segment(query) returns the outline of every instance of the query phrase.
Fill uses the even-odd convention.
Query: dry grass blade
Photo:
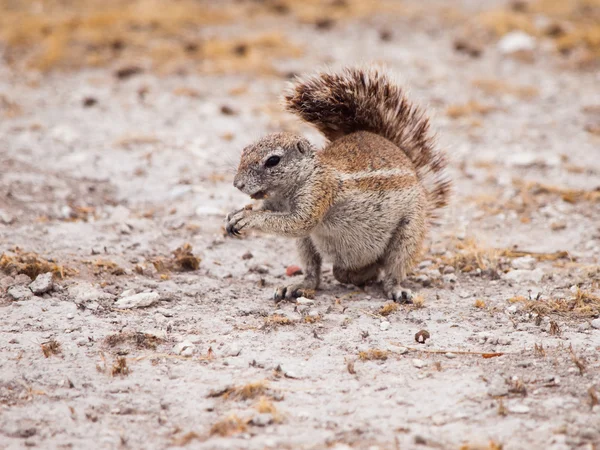
[[[500,262],[499,259],[500,251],[483,247],[474,239],[470,238],[455,243],[456,253],[450,257],[444,256],[442,258],[443,263],[454,267],[456,270],[467,273],[478,269],[482,271],[490,270],[498,270]]]
[[[187,243],[173,251],[172,259],[158,258],[153,261],[153,264],[158,273],[163,273],[170,271],[182,272],[199,270],[201,259],[193,254],[193,247],[188,243]]]
[[[137,332],[127,332],[110,335],[103,340],[106,346],[113,347],[128,344],[134,345],[139,349],[148,349],[155,350],[160,343],[164,342],[164,340],[156,336],[147,333]]]
[[[378,314],[382,316],[387,316],[397,311],[399,307],[397,303],[393,302],[388,302],[390,303],[387,303],[379,309]]]
[[[521,296],[514,297],[508,300],[512,303],[522,303],[523,310],[536,313],[542,316],[554,315],[563,317],[574,318],[590,318],[600,315],[600,296],[594,294],[588,291],[578,289],[571,298],[545,299],[531,299]],[[560,334],[560,328],[555,321],[551,321],[550,326],[550,334],[556,335]]]
[[[592,408],[595,406],[600,404],[600,399],[599,401],[598,393],[593,385],[588,389],[588,393],[590,398],[590,404]]]
[[[130,374],[130,369],[127,364],[127,361],[125,357],[117,357],[111,369],[111,375],[114,376],[120,375],[122,376],[126,376]]]
[[[7,274],[13,276],[19,274],[24,274],[34,279],[39,275],[44,273],[51,272],[57,277],[62,279],[66,276],[75,274],[77,272],[56,263],[51,260],[47,260],[32,252],[23,252],[17,248],[9,253],[3,253],[0,257],[0,269]]]
[[[271,329],[276,328],[280,326],[288,326],[296,324],[296,322],[284,316],[277,314],[272,315],[265,318],[263,328],[266,329]]]
[[[112,261],[99,259],[95,261],[85,261],[85,264],[90,265],[94,274],[99,275],[106,273],[114,275],[121,275],[125,274],[125,270],[116,263]]]
[[[576,366],[578,369],[580,373],[580,375],[583,375],[586,369],[586,363],[585,359],[576,355],[572,347],[570,345],[569,350],[570,356],[572,361]]]
[[[272,415],[274,423],[280,423],[284,420],[281,414],[277,409],[274,403],[267,397],[261,396],[259,400],[255,406],[255,408],[260,414],[267,413]]]
[[[229,436],[247,431],[247,421],[240,418],[236,414],[232,414],[214,424],[213,424],[210,430],[210,435],[218,435],[222,437]]]
[[[240,400],[242,401],[252,399],[259,397],[272,398],[270,399],[281,398],[269,386],[266,380],[258,381],[239,386],[228,386],[222,389],[211,391],[208,395],[208,397],[222,397],[223,399]]]
[[[412,300],[412,306],[416,309],[420,309],[425,307],[425,298],[424,296],[419,294],[419,295],[414,296]]]
[[[41,348],[44,355],[47,358],[53,355],[57,355],[61,353],[61,347],[60,343],[53,339],[52,339],[47,342],[41,344]]]
[[[178,438],[173,439],[172,444],[175,446],[182,447],[186,446],[190,443],[195,440],[205,440],[202,436],[197,433],[192,431],[193,432],[189,432]]]
[[[546,352],[542,344],[539,344],[538,346],[537,342],[535,345],[534,343],[534,352],[536,356],[540,357],[544,357],[546,356]]]
[[[359,358],[361,361],[376,360],[387,360],[389,352],[384,350],[376,349],[370,349],[368,350],[359,352]]]

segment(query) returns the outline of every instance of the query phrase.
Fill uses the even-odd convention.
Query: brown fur
[[[429,122],[424,113],[406,98],[402,89],[391,81],[387,75],[375,69],[348,68],[338,74],[332,73],[320,73],[298,81],[285,97],[286,108],[317,127],[329,140],[333,141],[357,131],[369,131],[380,135],[393,143],[405,153],[413,164],[422,183],[426,187],[431,205],[431,213],[436,209],[447,205],[450,189],[450,182],[443,173],[447,164],[443,153],[436,151],[433,138],[429,130]]]
[[[235,186],[254,198],[266,198],[261,209],[253,211],[244,209],[232,212],[227,218],[227,229],[232,235],[247,227],[298,239],[298,249],[305,271],[305,278],[301,283],[276,289],[275,298],[297,296],[319,287],[322,256],[333,260],[333,276],[340,282],[361,285],[374,280],[383,272],[383,286],[389,297],[395,300],[408,300],[411,294],[400,285],[419,255],[433,211],[446,204],[449,191],[449,183],[444,176],[445,161],[442,153],[435,151],[428,129],[428,122],[421,112],[407,101],[400,89],[379,72],[348,69],[340,74],[320,74],[297,83],[286,99],[288,108],[319,128],[331,142],[319,152],[302,137],[284,133],[270,135],[245,148],[234,182]]]

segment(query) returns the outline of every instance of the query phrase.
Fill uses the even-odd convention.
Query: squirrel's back
[[[373,69],[348,68],[339,73],[321,73],[297,81],[285,98],[287,109],[318,128],[332,142],[326,150],[332,156],[337,151],[340,164],[360,170],[372,169],[402,165],[406,157],[411,161],[419,180],[427,192],[433,210],[447,205],[451,185],[445,174],[446,161],[443,153],[435,148],[427,117],[406,99],[401,88],[390,80],[385,74]],[[392,142],[396,147],[379,146],[380,150],[374,150],[372,145],[364,142],[369,133],[356,133],[361,131],[376,134]],[[344,145],[336,145],[335,141],[344,136]],[[399,147],[403,153],[397,153]]]

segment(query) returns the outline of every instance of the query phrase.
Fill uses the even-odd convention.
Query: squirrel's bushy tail
[[[291,89],[285,96],[285,105],[287,109],[318,128],[331,141],[348,134],[358,131],[369,131],[387,138],[405,152],[414,165],[419,179],[427,191],[434,209],[446,206],[450,191],[450,183],[444,173],[447,164],[443,153],[434,148],[434,142],[429,130],[429,121],[422,111],[408,101],[401,88],[390,80],[387,75],[375,69],[347,68],[339,73],[321,73],[297,80]]]

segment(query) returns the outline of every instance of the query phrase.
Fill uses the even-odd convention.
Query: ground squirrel
[[[321,73],[296,81],[285,97],[285,108],[319,129],[329,141],[323,149],[317,150],[303,137],[287,133],[274,133],[244,148],[233,185],[254,199],[264,199],[258,211],[246,208],[228,214],[226,228],[229,234],[236,235],[245,228],[296,238],[305,276],[302,283],[276,288],[275,299],[296,297],[319,287],[322,258],[333,260],[333,276],[341,283],[361,286],[383,275],[383,287],[388,297],[396,301],[409,301],[412,295],[401,283],[419,255],[434,212],[447,204],[451,184],[445,175],[446,161],[443,153],[435,148],[429,130],[429,123],[424,114],[407,100],[401,88],[384,73],[375,69],[348,68],[338,73]]]

